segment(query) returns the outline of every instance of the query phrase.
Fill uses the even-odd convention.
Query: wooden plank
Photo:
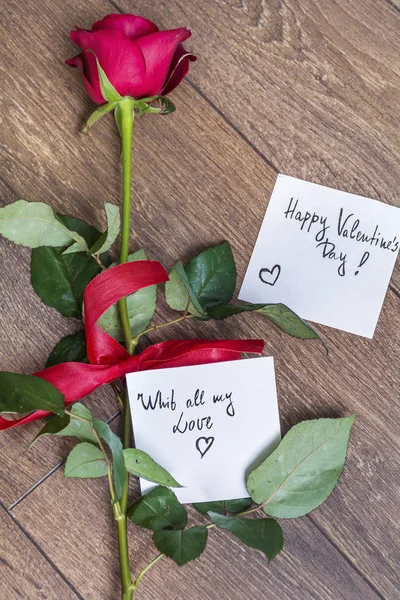
[[[54,436],[47,436],[41,439],[33,448],[29,449],[29,445],[44,423],[38,422],[2,433],[0,437],[0,451],[1,455],[0,470],[0,501],[9,508],[44,478],[58,465],[65,459],[74,444],[74,439]],[[95,415],[103,419],[107,419],[116,412],[115,403],[111,389],[108,388],[97,392],[90,398],[84,401],[85,405],[92,410]]]
[[[245,598],[279,598],[283,600],[296,600],[300,597],[312,600],[335,600],[339,598],[362,598],[373,600],[380,598],[307,518],[300,520],[288,520],[283,523],[286,540],[285,551],[269,565],[262,554],[245,547],[224,531],[210,531],[210,540],[205,552],[199,560],[180,569],[171,561],[164,559],[150,571],[138,593],[138,600],[153,600],[157,598],[179,598],[237,600]],[[63,479],[59,470],[12,511],[34,538],[86,600],[110,600],[118,597],[118,566],[114,527],[108,500],[107,483],[105,479],[88,481]],[[137,572],[157,555],[148,531],[130,525],[131,561]],[[205,522],[205,518],[191,509],[190,521]],[[57,523],[57,536],[54,536],[54,523]],[[132,490],[137,496],[137,487]]]
[[[114,198],[118,202],[120,191],[117,138],[111,120],[101,122],[90,137],[80,136],[78,130],[77,106],[88,116],[92,107],[86,99],[77,74],[63,65],[63,58],[72,54],[74,50],[68,39],[68,15],[75,14],[78,22],[90,22],[99,14],[93,6],[79,7],[59,3],[52,8],[34,33],[26,20],[21,23],[17,7],[9,5],[6,30],[9,67],[5,79],[8,117],[4,135],[6,146],[4,197],[8,203],[21,197],[51,203],[56,209],[86,219],[99,226],[104,226],[103,203]],[[222,121],[214,119],[215,135],[209,145],[199,145],[198,140],[206,137],[201,112],[205,109],[211,116],[213,112],[204,101],[196,111],[197,118],[190,139],[193,160],[199,162],[203,171],[215,171],[200,191],[192,179],[197,169],[185,152],[174,155],[175,144],[183,144],[186,137],[182,129],[182,122],[175,117],[139,122],[137,126],[139,143],[135,153],[136,172],[141,174],[134,191],[136,246],[142,242],[154,255],[162,254],[171,266],[181,252],[182,239],[186,241],[186,247],[198,247],[205,242],[218,242],[223,237],[229,237],[240,217],[227,218],[229,205],[235,202],[238,188],[244,193],[246,179],[257,175],[260,188],[253,187],[246,193],[254,205],[267,185],[270,190],[274,179],[273,170],[262,164],[254,165],[251,152],[247,149],[242,158],[238,158],[237,175],[226,172],[222,166],[216,171],[215,157],[228,153],[220,162],[224,165],[236,154],[236,135],[224,136],[222,143],[218,132],[228,130]],[[0,353],[2,369],[29,373],[43,367],[47,356],[58,339],[78,328],[76,320],[63,318],[54,310],[44,306],[34,294],[29,281],[29,251],[0,239],[1,259],[2,302],[7,319],[6,326],[0,329]],[[0,437],[1,450],[4,456],[0,469],[1,480],[11,482],[2,486],[2,499],[8,507],[49,471],[64,456],[70,444],[64,440],[45,440],[28,453],[27,448],[38,429],[37,423],[26,428],[13,430]],[[46,36],[53,50],[46,58],[46,81],[51,80],[53,90],[63,90],[64,102],[56,105],[41,102],[43,75],[38,68],[43,47],[39,39]],[[197,206],[201,206],[205,221],[212,222],[215,203],[223,204],[225,213],[222,231],[216,225],[205,240],[198,224]],[[100,390],[93,399],[93,406],[99,406],[99,416],[108,417],[115,411],[112,394]],[[191,127],[190,107],[198,101],[195,93],[186,86],[186,91],[177,102],[187,106],[185,129]],[[179,197],[189,207],[195,229],[188,229],[179,203],[171,205],[171,198]],[[176,232],[175,239],[160,240],[160,214],[169,215],[165,227]],[[158,149],[145,147],[152,138],[172,156],[161,164],[157,157]],[[24,13],[34,20],[35,3],[24,6]],[[24,45],[18,43],[21,35],[33,50],[27,56]],[[182,162],[178,182],[175,177],[176,160]],[[154,164],[158,164],[158,177],[154,177]],[[19,89],[19,102],[15,101],[15,89]],[[106,12],[110,9],[104,3],[102,11]],[[72,89],[68,96],[65,91],[70,85]],[[14,311],[17,297],[19,312]],[[145,182],[154,181],[153,189]],[[206,204],[203,199],[209,198],[214,200]]]
[[[51,565],[2,507],[0,507],[0,571],[1,593],[2,598],[9,600],[31,599],[56,600],[60,598],[67,600],[77,600],[79,597],[60,575]]]
[[[201,59],[192,67],[189,77],[200,90],[256,147],[279,171],[398,205],[400,87],[399,15],[385,1],[319,2],[310,0],[279,3],[203,1],[198,0],[189,7],[179,2],[162,2],[151,5],[140,1],[134,7],[165,27],[189,25],[194,35],[188,44]],[[288,343],[278,347],[266,330],[269,346],[276,357],[283,419],[288,414],[291,422],[309,415],[355,411],[358,417],[353,439],[354,461],[348,466],[351,473],[331,502],[316,513],[316,518],[340,547],[374,582],[383,593],[393,594],[398,582],[396,563],[400,558],[395,540],[398,535],[395,503],[399,499],[397,458],[399,451],[396,430],[400,421],[398,406],[399,372],[395,359],[399,351],[398,299],[389,291],[374,340],[370,342],[345,334],[322,328],[328,337],[331,353],[327,361],[315,355],[308,345],[292,353]],[[239,273],[243,273],[252,248],[265,207],[260,203],[252,206],[253,220],[242,214],[247,233],[241,240]],[[400,290],[400,269],[398,265],[391,284],[395,289]],[[128,11],[130,4],[118,0],[118,6]]]
[[[319,345],[289,339],[257,317],[231,320],[217,325],[194,323],[167,332],[172,336],[243,337],[250,335],[267,338],[267,353],[275,354],[281,410],[285,427],[303,418],[356,411],[359,415],[346,474],[340,492],[316,513],[317,523],[328,524],[335,542],[390,597],[395,585],[396,548],[393,542],[396,532],[393,499],[396,468],[391,458],[397,440],[396,421],[399,413],[394,404],[398,375],[387,348],[395,352],[397,341],[393,336],[398,319],[394,294],[389,293],[373,342],[324,328],[332,352],[327,360]],[[169,118],[147,118],[137,124],[137,143],[134,162],[138,175],[134,190],[136,247],[143,244],[154,257],[161,256],[168,267],[180,256],[187,257],[197,249],[225,238],[232,240],[241,278],[275,177],[273,169],[255,153],[193,89],[185,84],[174,96],[179,111]],[[119,197],[119,173],[115,131],[110,122],[100,122],[89,138],[80,138],[75,127],[84,95],[75,73],[63,67],[61,58],[72,55],[72,46],[65,40],[70,18],[84,27],[111,9],[105,4],[87,5],[57,1],[38,19],[35,1],[24,5],[9,4],[6,19],[11,64],[6,83],[7,96],[10,100],[7,140],[6,180],[14,192],[9,191],[9,202],[29,190],[31,199],[42,199],[67,212],[93,218],[96,224],[105,223],[99,215],[103,201]],[[324,561],[329,559],[331,571],[341,571],[343,562],[337,552],[319,561],[322,536],[315,529],[315,560],[303,565],[304,577],[317,578],[316,594],[324,598]],[[32,510],[39,512],[41,494],[47,493],[58,507],[69,505],[72,491],[60,505],[51,483],[58,473],[42,485],[16,508],[19,515],[32,500]],[[50,79],[54,90],[66,95],[53,106],[40,101]],[[41,531],[51,548],[52,557],[61,554],[60,541]],[[276,581],[287,581],[291,561],[282,561]],[[24,344],[24,334],[13,325],[12,339],[18,350]],[[24,286],[20,286],[18,298],[30,306],[33,294]],[[91,519],[93,496],[85,499],[86,519]],[[79,566],[74,575],[83,587],[87,578]],[[46,39],[46,72],[41,73],[43,46],[42,39]],[[213,559],[213,567],[224,562],[222,548]],[[284,597],[293,582],[277,589],[277,597]],[[371,457],[365,471],[358,461],[365,456]],[[380,448],[379,462],[374,463],[373,448]],[[26,140],[20,123],[30,130],[30,140]],[[34,525],[29,514],[25,523],[29,531]],[[37,319],[41,318],[41,308],[30,312]],[[378,489],[380,497],[369,498],[372,489]],[[264,589],[265,581],[257,583],[259,595]],[[136,557],[141,550],[134,544],[133,553]],[[19,102],[10,91],[19,90]],[[42,340],[38,352],[44,361]],[[108,596],[106,588],[94,592]],[[67,544],[75,543],[68,533]],[[24,47],[15,41],[24,38]]]
[[[4,75],[4,105],[7,115],[3,138],[4,145],[2,195],[4,204],[20,198],[48,202],[61,213],[69,213],[92,222],[100,227],[105,225],[102,204],[116,194],[110,190],[119,189],[119,173],[116,159],[109,175],[102,183],[102,176],[111,152],[110,143],[103,145],[100,134],[95,145],[92,139],[78,135],[78,127],[83,124],[76,115],[78,106],[89,114],[89,105],[77,81],[74,93],[68,93],[69,82],[74,80],[73,74],[62,62],[72,52],[67,32],[73,26],[74,18],[95,19],[98,10],[108,11],[107,3],[78,8],[58,10],[62,3],[52,4],[43,16],[41,28],[36,27],[37,3],[31,1],[24,4],[4,7],[5,14],[3,56],[7,69]],[[0,357],[2,370],[30,373],[43,367],[50,352],[59,339],[81,327],[77,319],[65,319],[55,310],[44,306],[31,288],[29,270],[30,250],[13,245],[2,238],[0,242],[0,268],[2,323],[0,330]],[[2,457],[0,464],[0,497],[6,506],[10,506],[64,457],[71,445],[71,440],[46,438],[28,452],[28,446],[40,428],[37,423],[13,430],[0,436],[0,450]],[[100,418],[108,418],[117,411],[112,393],[108,387],[96,392],[89,404]],[[44,93],[43,79],[52,84]],[[49,92],[54,94],[54,101],[48,102]],[[43,73],[39,63],[46,65]],[[26,52],[28,44],[33,50]],[[30,25],[24,16],[36,26]],[[67,114],[76,116],[71,120]]]
[[[1,370],[25,373],[32,373],[44,367],[47,358],[55,344],[63,337],[82,327],[77,320],[64,318],[55,310],[45,306],[36,295],[31,287],[29,271],[30,251],[0,239],[0,266],[2,325],[0,329],[0,354]],[[71,440],[64,438],[44,438],[30,450],[27,448],[44,423],[40,422],[5,432],[0,435],[0,451],[1,455],[0,468],[0,499],[6,506],[10,506],[66,456],[68,450],[71,446]],[[86,403],[100,418],[107,419],[118,411],[111,388],[98,389]],[[9,202],[19,198],[5,188]]]
[[[399,93],[400,62],[399,13],[385,0],[335,0],[289,0],[285,3],[252,1],[246,2],[215,0],[206,3],[202,0],[196,0],[188,7],[180,2],[162,0],[150,6],[143,0],[138,0],[134,8],[140,14],[145,14],[165,28],[186,25],[192,29],[193,36],[188,43],[200,58],[190,71],[190,78],[201,90],[257,147],[280,171],[334,185],[339,183],[349,191],[377,197],[392,203],[397,201],[400,102]],[[127,0],[118,0],[116,5],[127,12],[133,8]]]
[[[297,0],[262,2],[255,0],[240,3],[235,0],[196,0],[188,6],[183,2],[164,0],[150,5],[144,0],[134,3],[137,14],[145,14],[165,28],[186,25],[192,29],[193,36],[187,44],[200,58],[191,68],[189,78],[225,116],[236,127],[246,136],[279,172],[398,205],[400,129],[398,125],[400,118],[400,13],[385,0]],[[133,9],[129,0],[117,0],[116,5],[127,12]],[[400,291],[400,271],[398,267],[392,284]]]

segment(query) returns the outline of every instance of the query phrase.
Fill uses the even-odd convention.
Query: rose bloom
[[[181,82],[188,70],[190,61],[196,60],[195,56],[184,49],[182,43],[191,36],[191,32],[186,28],[160,31],[152,21],[130,14],[110,14],[93,24],[92,29],[88,30],[77,28],[70,32],[70,38],[81,50],[80,54],[66,61],[69,66],[76,67],[82,72],[83,80],[91,99],[97,104],[103,104],[107,101],[102,96],[96,62],[96,58],[111,83],[121,96],[130,96],[138,99],[156,95],[167,95]]]

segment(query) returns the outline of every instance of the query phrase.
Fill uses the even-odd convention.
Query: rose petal
[[[81,54],[65,61],[65,63],[69,66],[78,68],[81,71],[84,84],[89,95],[93,102],[97,104],[103,104],[104,100],[101,94],[100,90],[98,91],[93,87],[85,75],[84,66],[82,56]]]
[[[150,20],[131,14],[109,14],[101,20],[95,22],[92,27],[92,30],[117,30],[121,32],[130,39],[133,40],[158,31],[158,27]]]
[[[191,33],[187,28],[178,28],[180,29],[167,30],[151,34],[138,39],[135,43],[141,50],[145,59],[146,69],[141,94],[142,96],[151,96],[159,93],[166,81],[174,55],[180,43],[190,37]]]
[[[81,48],[85,75],[97,94],[101,94],[96,61],[96,57],[111,83],[122,96],[128,96],[141,97],[146,66],[143,55],[138,45],[119,31],[113,30],[101,30],[90,32],[80,29],[70,33],[71,40]]]
[[[174,55],[166,82],[160,93],[163,95],[169,94],[172,90],[176,88],[183,79],[187,73],[189,68],[189,61],[197,61],[197,57],[192,53],[185,50],[182,44],[180,44],[177,49]]]

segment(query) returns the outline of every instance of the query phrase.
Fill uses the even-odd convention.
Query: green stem
[[[165,556],[163,553],[161,553],[146,566],[139,574],[135,580],[132,585],[133,592],[135,592],[140,582],[143,577],[148,571],[150,569],[160,560]],[[247,510],[237,514],[236,517],[244,516],[252,513],[260,509],[260,504],[255,507]],[[216,527],[216,523],[211,523],[206,526],[208,530],[212,529]],[[125,600],[125,598],[122,599]]]
[[[133,100],[129,98],[125,98],[119,103],[118,108],[120,116],[120,124],[122,143],[123,192],[120,260],[120,264],[126,263],[128,259],[129,249],[130,219],[131,195],[132,155],[132,146],[133,124],[134,119]],[[124,336],[125,344],[128,352],[132,355],[134,348],[132,342],[131,332],[128,314],[126,298],[122,298],[119,302],[120,315]]]
[[[184,314],[184,315],[180,317],[170,321],[162,323],[161,324],[152,326],[139,334],[139,335],[134,338],[133,339],[133,343],[136,345],[142,336],[157,330],[161,328],[176,324],[186,319],[192,318],[192,316],[190,315]]]
[[[128,393],[126,392],[124,407],[122,414],[123,425],[122,440],[123,445],[124,449],[129,448],[131,439],[131,417],[129,405]],[[123,513],[126,514],[127,506],[128,502],[129,482],[129,474],[127,477],[122,494],[120,502]]]
[[[163,558],[164,554],[161,553],[152,561],[141,571],[136,579],[133,584],[133,590],[135,591],[137,588],[141,580],[148,570],[152,568],[159,560]]]
[[[132,142],[134,115],[134,101],[130,98],[126,97],[118,104],[119,124],[122,141],[123,194],[122,209],[120,264],[128,262],[129,246],[130,224],[132,157]],[[117,523],[122,593],[121,600],[131,600],[134,592],[129,561],[126,512],[128,500],[129,482],[129,474],[127,476],[120,502],[114,505],[114,513]],[[119,302],[120,317],[124,335],[125,346],[129,354],[133,354],[135,347],[132,341],[126,298],[122,298]],[[123,434],[122,439],[124,448],[128,448],[130,444],[131,419],[128,398],[126,394],[122,415],[123,423]]]
[[[129,562],[128,542],[127,535],[127,527],[126,516],[121,511],[119,504],[118,502],[114,510],[115,518],[117,523],[118,537],[118,543],[120,566],[120,572],[122,588],[122,594],[121,596],[122,600],[131,600],[134,592],[130,569]]]

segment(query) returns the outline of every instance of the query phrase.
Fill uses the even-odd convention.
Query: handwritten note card
[[[280,427],[275,382],[273,358],[264,357],[229,362],[129,373],[127,380],[136,448],[146,452],[163,467],[184,487],[174,490],[181,502],[186,503],[242,498],[249,496],[245,484],[247,471],[257,465],[278,445],[280,438]],[[142,493],[154,487],[151,482],[140,480]]]
[[[400,209],[374,200],[325,187],[279,174],[238,298],[253,303],[284,303],[303,318],[362,336],[372,338],[397,256],[400,242]]]

